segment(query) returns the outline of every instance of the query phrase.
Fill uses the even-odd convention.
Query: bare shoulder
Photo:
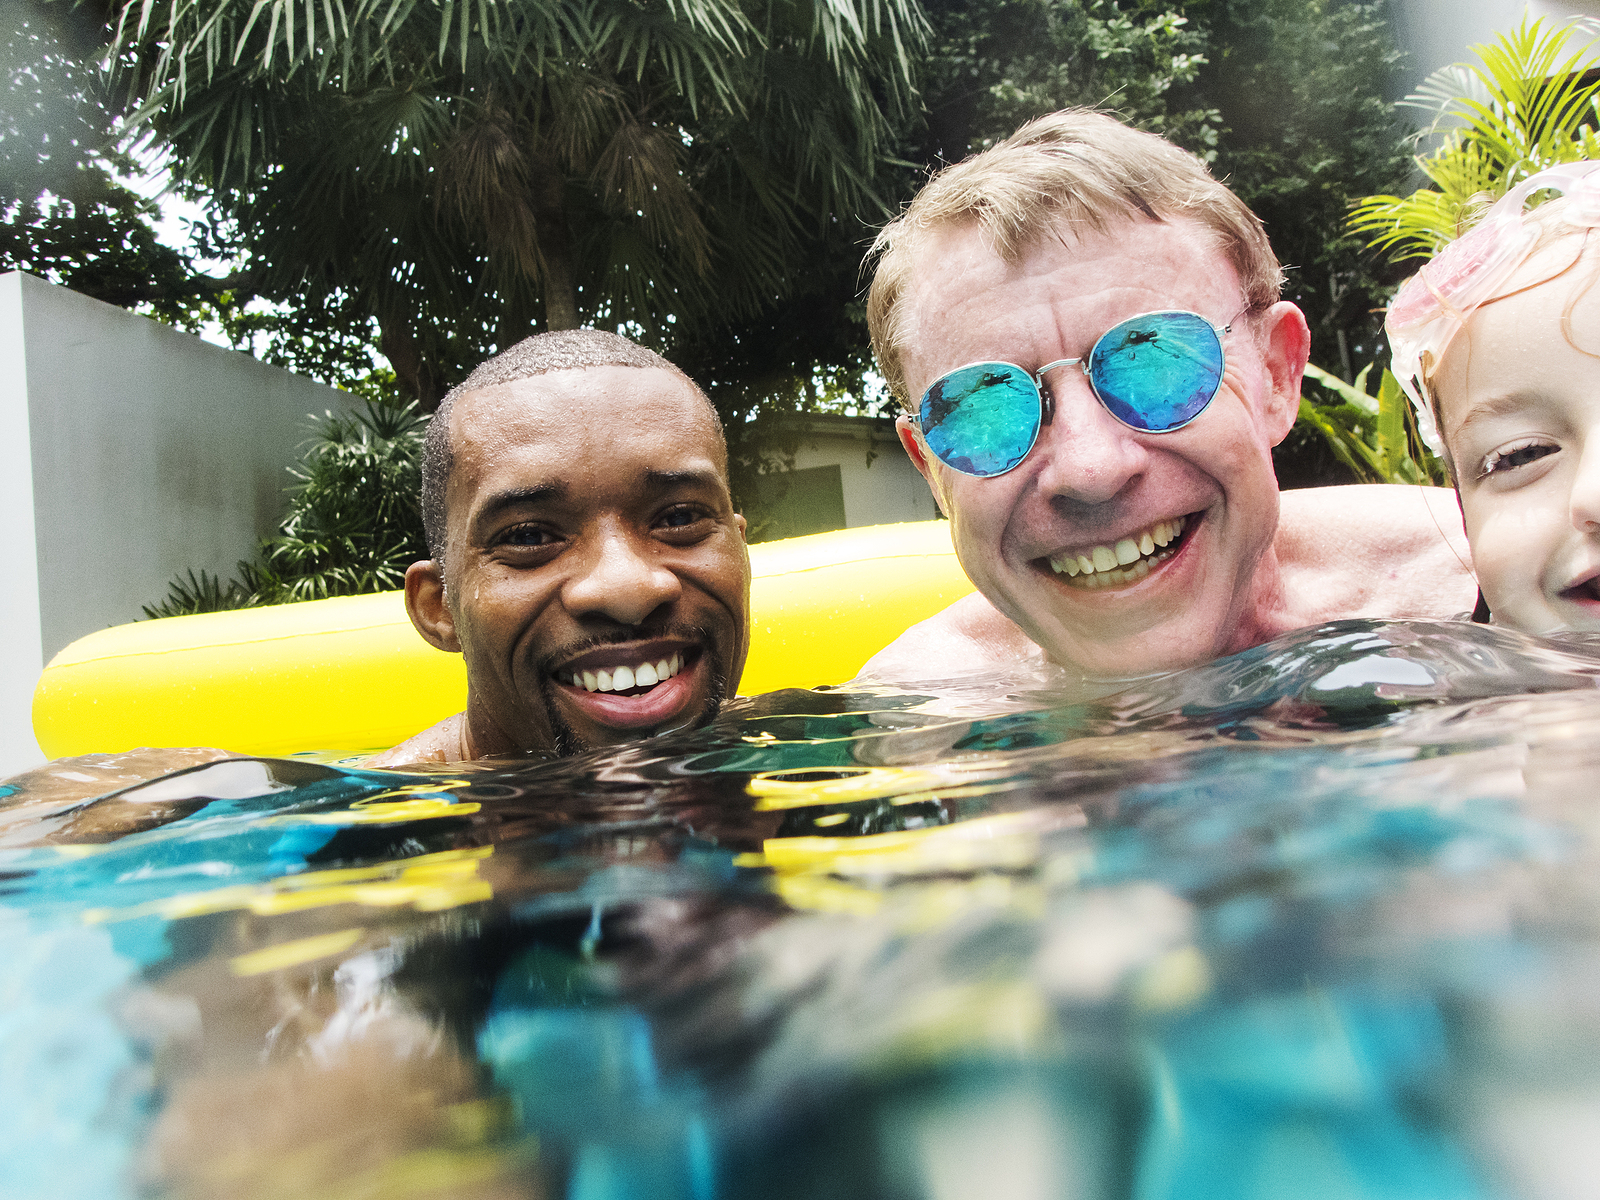
[[[1283,492],[1279,528],[1274,544],[1289,609],[1296,610],[1302,625],[1342,617],[1450,617],[1472,608],[1476,592],[1469,550],[1455,494],[1451,489],[1401,485],[1350,485]]]
[[[1043,653],[1019,628],[978,593],[972,593],[927,620],[914,625],[868,661],[856,678],[888,682],[943,678],[981,670],[1007,667]]]
[[[415,735],[392,748],[363,761],[360,765],[369,768],[391,768],[422,763],[445,763],[459,761],[462,757],[461,726],[465,713],[458,713]]]

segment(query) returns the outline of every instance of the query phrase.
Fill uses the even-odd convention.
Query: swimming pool
[[[730,709],[712,728],[575,759],[462,774],[367,773],[306,761],[230,760],[38,822],[5,827],[0,852],[0,1188],[9,1196],[1039,1197],[1557,1196],[1578,1194],[1600,1167],[1600,788],[1600,656],[1592,640],[1558,644],[1463,624],[1340,622],[1161,680],[1088,690],[1063,677],[968,678],[934,690],[779,692]]]

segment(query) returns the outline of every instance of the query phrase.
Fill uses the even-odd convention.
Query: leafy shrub
[[[1318,404],[1301,395],[1299,421],[1319,431],[1335,453],[1360,482],[1443,485],[1449,482],[1445,464],[1422,443],[1413,412],[1393,373],[1384,368],[1376,396],[1366,391],[1366,382],[1375,364],[1370,364],[1359,373],[1353,386],[1314,365],[1307,365],[1306,375],[1336,395],[1334,402]]]

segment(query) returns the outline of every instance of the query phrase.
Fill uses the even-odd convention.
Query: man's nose
[[[1148,451],[1135,433],[1109,413],[1094,394],[1085,376],[1078,370],[1066,368],[1051,373],[1054,414],[1051,423],[1042,427],[1034,453],[1044,455],[1044,464],[1038,476],[1039,486],[1048,493],[1086,504],[1099,504],[1113,499],[1147,467]]]
[[[1573,478],[1569,502],[1570,520],[1575,529],[1584,534],[1600,533],[1600,430],[1594,430],[1580,455],[1577,469]]]
[[[582,558],[575,573],[568,580],[562,590],[563,604],[574,617],[601,616],[623,625],[638,626],[659,608],[680,596],[683,587],[677,575],[658,560],[659,545],[647,537],[622,529],[611,529],[596,537],[588,554]]]

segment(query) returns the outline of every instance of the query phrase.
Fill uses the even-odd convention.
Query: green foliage
[[[1302,395],[1299,421],[1319,430],[1340,460],[1353,472],[1359,482],[1375,483],[1446,485],[1450,482],[1444,462],[1430,452],[1419,436],[1412,409],[1393,374],[1384,368],[1376,396],[1366,390],[1366,382],[1375,364],[1367,365],[1352,385],[1317,367],[1308,365],[1305,374],[1338,397],[1333,402],[1315,403]]]
[[[1404,197],[1393,194],[1368,195],[1356,205],[1347,223],[1350,231],[1397,260],[1431,257],[1463,231],[1476,213],[1535,172],[1560,163],[1600,157],[1600,77],[1589,76],[1588,44],[1600,31],[1600,22],[1585,20],[1566,25],[1524,20],[1517,29],[1488,44],[1471,47],[1480,57],[1480,64],[1457,64],[1435,73],[1404,103],[1433,117],[1422,136],[1443,136],[1438,147],[1415,160],[1432,185]]]
[[[144,616],[150,619],[215,612],[250,607],[260,602],[251,586],[236,580],[224,580],[202,569],[198,575],[191,569],[172,580],[167,598],[153,605],[142,605]],[[251,567],[250,563],[240,563],[241,570]]]
[[[137,310],[182,327],[195,328],[229,306],[225,283],[195,273],[191,255],[160,243],[155,232],[156,205],[115,181],[135,165],[117,149],[121,104],[94,63],[101,32],[91,8],[37,0],[11,0],[0,8],[0,271],[23,270],[104,301]],[[197,252],[209,252],[203,234]]]
[[[1026,120],[1072,105],[1112,106],[1138,125],[1163,134],[1210,158],[1217,142],[1220,114],[1202,102],[1183,104],[1184,85],[1191,84],[1206,59],[1207,33],[1189,20],[1183,2],[1085,0],[928,0],[927,11],[935,32],[932,49],[918,76],[925,102],[925,131],[919,156],[927,166],[957,160],[1008,135]]]
[[[473,4],[338,0],[306,8],[294,0],[134,0],[123,8],[116,51],[123,78],[142,100],[137,127],[156,131],[175,151],[182,178],[207,189],[242,231],[254,290],[275,302],[378,324],[381,347],[404,390],[430,406],[478,360],[536,330],[596,323],[660,343],[684,326],[755,317],[788,291],[788,270],[836,220],[884,210],[876,179],[887,159],[894,118],[911,110],[911,53],[923,34],[914,0],[689,0],[662,8],[620,0],[480,0]]]
[[[428,419],[414,402],[400,405],[369,399],[348,414],[325,414],[297,466],[291,468],[290,509],[276,536],[263,542],[255,560],[238,564],[238,579],[224,582],[202,570],[197,578],[191,570],[173,581],[167,599],[143,609],[148,617],[169,616],[382,591],[402,587],[407,566],[427,556],[420,509],[420,462]]]
[[[1390,33],[1387,4],[1339,3],[1334,0],[1227,0],[1209,7],[1210,51],[1196,85],[1223,116],[1214,170],[1261,219],[1287,274],[1284,296],[1304,311],[1312,332],[1312,361],[1329,364],[1348,381],[1359,365],[1380,353],[1382,304],[1397,274],[1342,226],[1353,198],[1406,186],[1414,170],[1386,96],[1392,92],[1401,58]]]
[[[262,577],[269,582],[271,602],[307,600],[388,590],[402,586],[407,566],[427,556],[420,507],[420,468],[422,447],[428,420],[413,401],[403,406],[370,401],[346,415],[327,414],[298,467],[290,470],[299,483],[290,488],[291,506],[278,536],[262,545]]]

